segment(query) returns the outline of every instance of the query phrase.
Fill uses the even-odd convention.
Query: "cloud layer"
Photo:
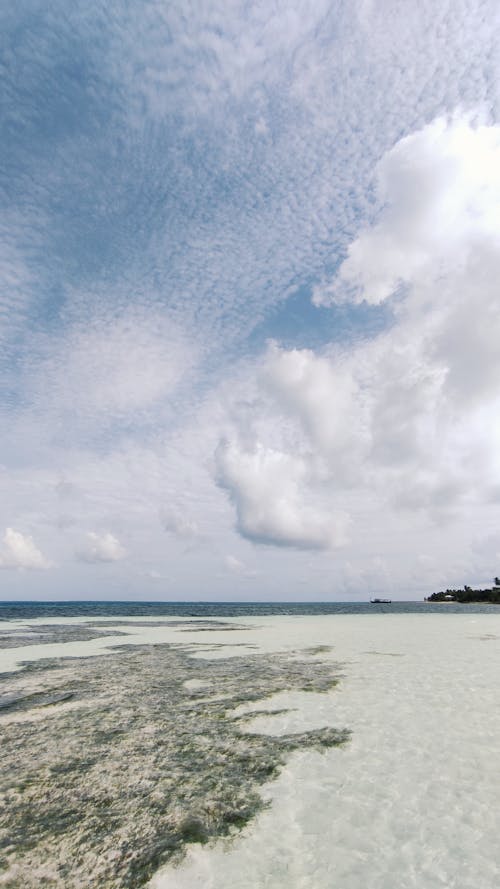
[[[0,429],[0,527],[15,529],[2,546],[2,565],[51,564],[51,571],[1,572],[9,597],[85,596],[107,597],[232,597],[236,579],[244,577],[248,597],[361,595],[375,575],[381,583],[405,579],[410,562],[412,590],[454,568],[458,577],[495,569],[496,506],[500,496],[498,457],[498,123],[500,119],[500,67],[497,4],[492,0],[480,4],[372,2],[273,3],[149,1],[136,7],[119,0],[71,9],[61,0],[45,4],[31,0],[4,13],[3,130],[0,151]],[[247,568],[239,574],[224,561],[227,553]]]
[[[318,355],[309,350],[285,350],[271,344],[259,381],[259,395],[243,428],[253,427],[257,442],[251,454],[226,445],[221,455],[222,478],[235,500],[239,531],[250,539],[290,546],[323,547],[348,541],[329,528],[338,510],[345,511],[356,501],[352,535],[357,540],[356,526],[376,504],[377,520],[383,524],[402,510],[422,512],[432,521],[452,520],[481,503],[485,508],[498,497],[500,482],[499,444],[500,315],[498,311],[498,281],[500,277],[500,127],[473,126],[466,118],[439,120],[402,141],[384,157],[378,169],[384,205],[376,222],[354,241],[327,298],[376,301],[393,299],[394,322],[388,331],[347,351],[335,348]],[[281,445],[276,447],[276,429],[280,429]]]

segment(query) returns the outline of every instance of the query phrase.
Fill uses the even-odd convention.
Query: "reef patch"
[[[193,645],[124,645],[100,656],[39,661],[14,674],[3,676],[0,685],[1,770],[0,785],[0,885],[9,889],[82,889],[138,889],[146,884],[154,872],[169,860],[180,860],[187,843],[202,843],[237,832],[265,806],[259,786],[276,776],[293,750],[308,748],[320,750],[347,742],[349,732],[329,727],[276,737],[246,732],[233,712],[241,703],[256,702],[286,690],[331,691],[338,681],[339,667],[330,660],[286,654],[244,654],[227,658],[192,658]],[[1,716],[22,709],[23,721],[9,720]],[[73,706],[67,710],[53,705],[70,699]]]

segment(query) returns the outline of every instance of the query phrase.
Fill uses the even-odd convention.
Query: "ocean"
[[[484,605],[462,605],[458,603],[433,604],[422,601],[394,601],[389,605],[360,602],[172,602],[90,601],[0,602],[0,620],[31,619],[42,617],[73,617],[142,616],[233,617],[259,615],[298,615],[385,613],[388,609],[393,613],[442,613],[445,606],[447,613],[488,613],[496,606]]]

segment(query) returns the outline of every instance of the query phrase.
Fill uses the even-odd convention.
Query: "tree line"
[[[467,585],[459,589],[455,589],[449,588],[444,591],[436,592],[427,597],[425,601],[432,602],[439,602],[452,600],[461,603],[479,603],[483,602],[496,604],[500,604],[500,578],[495,576],[493,588],[483,589],[474,589]]]

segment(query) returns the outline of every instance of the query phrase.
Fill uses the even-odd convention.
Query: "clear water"
[[[500,608],[493,606],[434,605],[405,602],[383,605],[363,603],[78,603],[2,603],[0,611],[5,631],[18,632],[44,624],[81,626],[99,616],[111,633],[102,639],[23,647],[2,652],[3,670],[17,669],[20,663],[40,657],[84,656],[112,651],[112,645],[171,643],[187,644],[203,679],[204,657],[229,657],[246,652],[303,652],[317,647],[343,666],[341,684],[328,695],[286,691],[254,705],[261,714],[244,725],[247,730],[269,734],[283,734],[326,726],[350,729],[352,738],[345,747],[320,753],[306,750],[294,753],[280,776],[261,789],[270,806],[230,840],[202,846],[193,843],[180,866],[169,865],[152,879],[150,889],[345,889],[495,889],[500,885],[500,847],[497,840],[500,821],[500,709],[497,701],[500,672]],[[158,627],[156,617],[191,617],[192,627],[188,632],[172,620]],[[196,624],[196,619],[222,618],[234,628],[229,634],[214,620],[211,630]],[[261,711],[282,711],[266,716]]]

